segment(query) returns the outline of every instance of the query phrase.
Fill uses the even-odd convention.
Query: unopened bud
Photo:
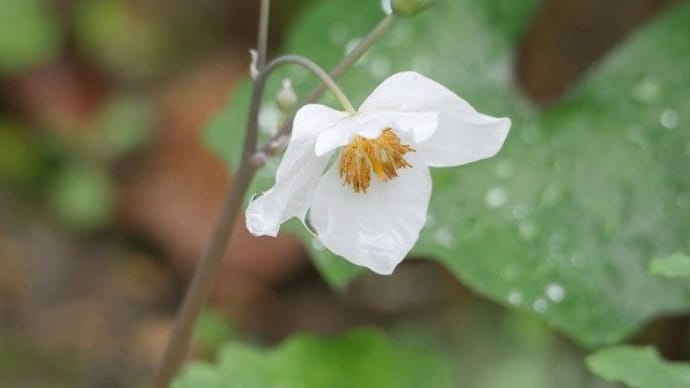
[[[390,0],[393,13],[399,16],[408,17],[413,16],[421,12],[430,7],[434,4],[436,0]]]
[[[292,86],[291,80],[286,78],[282,82],[282,86],[276,96],[276,102],[280,110],[285,113],[290,112],[294,108],[298,101],[298,98]]]

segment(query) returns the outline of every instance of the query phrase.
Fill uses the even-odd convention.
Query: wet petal
[[[409,160],[413,167],[399,170],[399,176],[386,182],[376,179],[372,180],[371,185],[366,193],[355,193],[351,187],[344,185],[337,168],[331,168],[323,177],[316,188],[310,213],[310,220],[321,242],[330,250],[355,264],[367,267],[378,274],[390,274],[413,247],[425,222],[432,185],[428,169],[419,158],[410,157]]]
[[[259,197],[251,201],[246,211],[246,224],[249,231],[256,236],[265,235],[276,236],[281,223],[292,217],[303,219],[311,201],[311,197],[318,182],[328,162],[329,154],[318,158],[314,153],[314,144],[319,133],[334,125],[348,114],[320,105],[313,104],[302,107],[297,113],[294,120],[292,135],[277,171],[275,185]]]

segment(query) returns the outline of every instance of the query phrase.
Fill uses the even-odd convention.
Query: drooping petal
[[[407,134],[416,143],[423,142],[433,136],[438,126],[439,114],[435,112],[407,112],[385,111],[375,111],[358,114],[341,121],[335,126],[321,133],[318,137],[315,149],[316,155],[323,155],[348,144],[355,135],[370,139],[378,137],[387,127],[398,133]]]
[[[331,168],[323,177],[316,188],[310,213],[310,220],[321,242],[330,250],[355,264],[367,267],[378,274],[390,274],[413,247],[425,222],[432,186],[429,170],[419,158],[409,157],[412,167],[399,170],[399,177],[385,182],[377,179],[372,180],[371,185],[366,193],[355,193],[351,187],[344,185],[337,168]]]
[[[318,134],[334,125],[348,114],[320,105],[313,104],[304,106],[297,112],[294,120],[291,138],[276,173],[276,183],[272,188],[257,198],[251,201],[246,211],[246,224],[249,231],[256,236],[265,235],[276,236],[281,223],[292,217],[303,219],[311,201],[311,197],[318,182],[328,162],[329,154],[318,158],[314,153],[314,147]]]
[[[466,101],[442,85],[415,72],[401,72],[393,75],[380,84],[361,106],[359,110],[362,114],[378,111],[424,112],[431,111],[439,112],[437,129],[431,137],[417,148],[420,154],[430,166],[437,167],[454,166],[468,163],[493,156],[501,149],[511,124],[508,118],[497,118],[479,113]]]

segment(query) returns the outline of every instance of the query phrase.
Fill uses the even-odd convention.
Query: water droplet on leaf
[[[485,200],[488,207],[493,208],[498,208],[504,206],[508,199],[508,196],[506,190],[502,188],[498,187],[490,190],[486,193]]]
[[[557,303],[561,302],[564,298],[565,296],[565,292],[563,287],[559,284],[555,283],[550,283],[546,288],[546,294],[549,299],[554,302]]]

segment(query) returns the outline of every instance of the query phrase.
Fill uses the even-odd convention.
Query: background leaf
[[[619,341],[655,315],[690,308],[690,285],[657,278],[648,273],[649,258],[671,251],[689,250],[690,188],[686,171],[690,156],[690,73],[682,69],[690,68],[690,36],[686,35],[690,4],[677,6],[632,36],[584,80],[565,102],[544,112],[537,112],[512,85],[513,43],[531,13],[535,2],[474,1],[445,1],[416,18],[401,21],[342,79],[341,86],[357,104],[382,80],[393,72],[412,69],[431,76],[466,98],[481,112],[513,118],[513,129],[502,152],[495,158],[460,168],[434,170],[434,189],[428,221],[412,256],[437,259],[465,283],[502,304],[536,314],[586,347]],[[376,3],[351,14],[340,12],[349,2],[336,0],[318,4],[297,24],[285,51],[308,55],[329,69],[343,53],[381,17]],[[208,141],[231,161],[239,154],[246,103],[245,90],[238,93],[235,104],[221,114],[208,132]],[[348,281],[359,272],[328,252],[295,222],[285,228],[301,237],[327,279],[338,286]],[[254,192],[271,186],[277,159],[256,179]],[[313,85],[301,71],[287,73],[302,91]],[[268,104],[263,117],[267,131],[278,116]]]
[[[28,66],[34,65],[51,58],[59,49],[61,34],[58,23],[50,8],[50,2],[43,0],[3,0],[0,4],[0,73],[8,73],[20,70]]]
[[[638,388],[682,388],[690,386],[690,364],[671,363],[663,360],[653,348],[647,347],[617,346],[601,350],[587,358],[587,364],[592,372],[610,381],[621,382],[631,387]]]
[[[410,348],[395,342],[378,331],[367,329],[361,329],[333,338],[320,338],[310,335],[300,335],[291,337],[279,346],[268,351],[241,344],[229,344],[221,350],[216,366],[198,363],[186,367],[172,388],[221,387],[280,387],[284,388],[319,387],[397,388],[427,386],[441,388],[450,386],[451,369],[440,355],[430,351]]]

